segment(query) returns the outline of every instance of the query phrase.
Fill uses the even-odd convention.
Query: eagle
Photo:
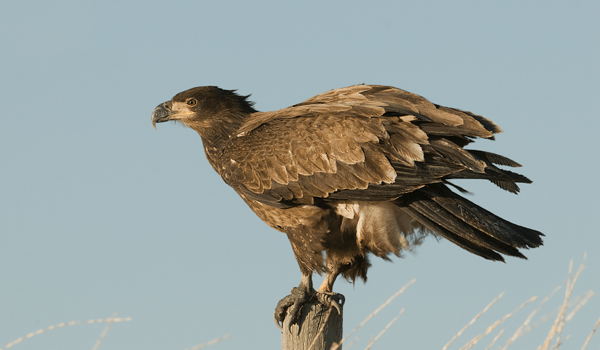
[[[498,166],[521,167],[518,163],[500,154],[464,148],[478,138],[491,139],[503,130],[490,120],[467,111],[437,105],[418,95],[395,87],[363,84],[328,91],[291,107],[269,112],[258,112],[247,96],[213,86],[196,87],[182,92],[156,107],[152,114],[152,124],[174,120],[196,131],[200,136],[208,162],[228,185],[232,187],[258,217],[271,227],[286,234],[302,274],[300,285],[278,303],[274,317],[280,329],[287,315],[294,321],[303,304],[315,297],[324,304],[339,309],[343,300],[332,289],[339,275],[352,282],[359,278],[366,282],[370,254],[388,260],[391,254],[401,256],[402,252],[414,250],[428,234],[444,238],[471,253],[492,261],[504,261],[503,255],[527,259],[518,249],[538,247],[543,244],[541,232],[511,223],[476,205],[459,194],[467,191],[450,181],[456,179],[484,179],[509,192],[519,193],[518,183],[532,183],[527,177]],[[313,273],[326,274],[321,285],[315,292],[312,281]]]

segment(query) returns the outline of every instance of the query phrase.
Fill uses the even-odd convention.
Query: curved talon
[[[327,307],[331,307],[335,308],[340,316],[342,313],[342,307],[345,302],[345,297],[341,294],[335,293],[317,292],[317,298],[319,302]]]
[[[290,294],[279,301],[276,307],[274,314],[274,320],[277,326],[282,330],[283,330],[283,323],[285,319],[287,312],[288,308],[293,304],[292,298],[292,294]]]
[[[283,323],[283,327],[286,328],[291,334],[291,326],[295,323],[296,323],[299,317],[301,306],[302,308],[302,303],[297,302],[299,303],[294,303],[288,310],[290,317],[285,318]]]
[[[282,331],[285,326],[289,331],[292,324],[296,323],[299,317],[302,306],[309,301],[314,293],[314,291],[306,291],[298,287],[294,287],[291,291],[291,294],[285,297],[279,301],[275,309],[274,318],[276,324]],[[288,313],[291,317],[287,318]]]

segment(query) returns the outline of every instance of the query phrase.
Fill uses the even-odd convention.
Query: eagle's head
[[[152,124],[156,129],[156,123],[171,121],[176,121],[199,132],[203,136],[205,132],[228,123],[232,115],[246,115],[256,111],[252,108],[253,103],[248,101],[246,96],[241,96],[235,93],[235,90],[226,90],[213,86],[205,86],[203,87],[196,87],[182,92],[176,95],[169,101],[162,103],[155,108],[152,114]]]

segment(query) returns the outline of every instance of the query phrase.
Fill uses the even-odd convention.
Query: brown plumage
[[[359,85],[329,91],[294,106],[272,112],[257,112],[247,97],[215,87],[199,87],[182,92],[156,108],[152,117],[153,124],[170,120],[178,121],[200,133],[209,163],[264,222],[287,235],[303,276],[300,289],[312,291],[312,274],[326,272],[326,278],[319,289],[319,293],[330,294],[335,280],[339,274],[352,281],[359,277],[366,281],[369,252],[386,260],[391,253],[398,256],[421,242],[421,238],[430,233],[443,237],[470,252],[490,260],[504,260],[501,254],[524,258],[517,248],[530,248],[542,245],[540,232],[510,223],[481,208],[450,190],[448,180],[461,178],[489,180],[503,189],[516,193],[520,190],[516,183],[531,183],[525,176],[501,169],[495,165],[518,167],[518,163],[494,153],[463,149],[477,137],[491,139],[502,130],[492,121],[472,113],[433,104],[422,97],[390,86]],[[275,319],[281,321],[292,302],[287,301]]]

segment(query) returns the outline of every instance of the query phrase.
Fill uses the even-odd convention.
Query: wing
[[[315,199],[393,200],[428,184],[442,182],[454,178],[481,178],[490,180],[502,187],[514,192],[519,189],[514,182],[527,182],[526,177],[501,170],[492,164],[515,166],[519,165],[504,157],[480,151],[469,151],[462,148],[477,137],[493,138],[493,134],[502,131],[495,123],[471,113],[433,104],[421,96],[388,86],[357,85],[324,93],[299,104],[279,111],[253,114],[219,153],[219,172],[227,183],[246,196],[272,206],[280,208],[313,203]]]

